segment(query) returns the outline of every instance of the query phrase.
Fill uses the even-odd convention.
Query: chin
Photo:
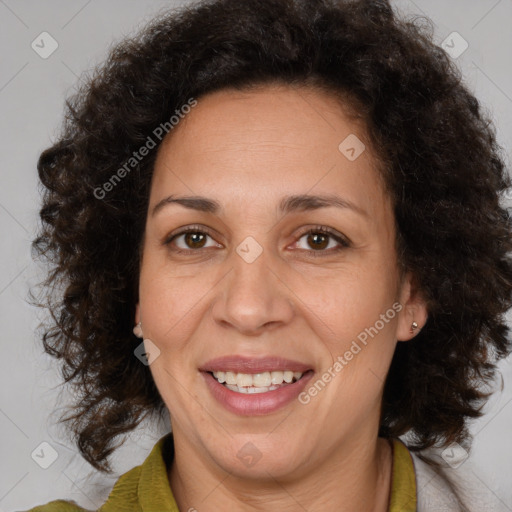
[[[299,443],[292,443],[288,437],[288,442],[283,442],[282,436],[265,433],[258,435],[238,435],[227,440],[229,447],[219,453],[212,455],[221,468],[235,477],[246,479],[266,481],[289,477],[297,473],[304,468],[304,446]]]

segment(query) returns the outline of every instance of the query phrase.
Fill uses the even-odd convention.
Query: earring
[[[142,325],[140,321],[133,329],[133,332],[135,336],[139,338],[143,338]]]
[[[414,320],[411,325],[411,328],[410,333],[414,333],[414,332],[418,327],[418,325]]]

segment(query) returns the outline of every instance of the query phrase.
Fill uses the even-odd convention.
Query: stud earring
[[[139,338],[143,338],[142,325],[140,321],[133,329],[133,332],[135,336]]]
[[[414,320],[411,325],[411,328],[410,333],[414,333],[414,332],[418,327],[418,325]]]

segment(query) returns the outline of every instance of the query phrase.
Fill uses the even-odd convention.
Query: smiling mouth
[[[282,388],[299,381],[306,374],[312,371],[302,372],[295,372],[287,370],[285,371],[269,371],[255,374],[239,373],[228,371],[224,372],[222,371],[208,372],[221,384],[232,391],[244,394],[251,394],[264,393]]]

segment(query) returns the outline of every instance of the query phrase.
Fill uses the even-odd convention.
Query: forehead
[[[387,200],[377,159],[373,155],[366,136],[364,123],[350,114],[337,97],[314,89],[285,86],[265,86],[251,91],[221,90],[199,98],[196,105],[165,138],[159,149],[155,165],[150,207],[170,193],[215,197],[222,204],[233,203],[237,198],[246,211],[252,205],[268,205],[268,201],[279,202],[283,195],[313,193],[342,193],[347,199],[379,214]]]

